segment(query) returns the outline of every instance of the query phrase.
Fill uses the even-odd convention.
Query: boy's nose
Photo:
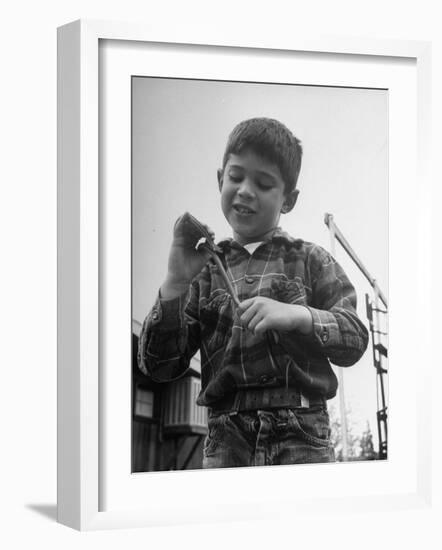
[[[254,196],[254,192],[252,183],[247,179],[244,179],[239,187],[238,191],[238,195],[244,197],[252,197]]]

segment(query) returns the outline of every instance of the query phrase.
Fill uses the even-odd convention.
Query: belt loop
[[[309,408],[310,404],[309,399],[301,392],[300,391],[301,404],[301,408]]]
[[[234,400],[232,405],[231,410],[229,413],[229,416],[232,416],[237,414],[239,410],[240,406],[241,396],[241,392],[239,391],[238,390],[235,394]]]

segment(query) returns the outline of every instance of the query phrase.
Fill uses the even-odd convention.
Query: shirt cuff
[[[182,307],[185,296],[181,296],[176,298],[166,300],[161,298],[159,293],[157,300],[150,313],[150,323],[153,328],[160,324],[160,330],[165,330],[178,329],[182,327]]]
[[[341,342],[341,335],[338,323],[334,314],[328,311],[316,309],[317,308],[308,307],[312,315],[313,323],[313,331],[310,337],[317,343],[319,343],[323,348],[338,346]]]

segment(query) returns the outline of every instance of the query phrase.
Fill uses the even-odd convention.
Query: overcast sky
[[[173,225],[177,217],[187,210],[214,230],[218,239],[231,234],[220,208],[216,171],[220,166],[228,134],[237,123],[247,118],[265,116],[280,120],[302,141],[304,153],[298,186],[300,194],[295,210],[281,218],[280,225],[292,235],[321,245],[330,250],[329,233],[323,221],[325,211],[332,213],[338,226],[370,272],[377,280],[383,292],[388,296],[388,91],[306,86],[146,78],[134,78],[133,84],[133,318],[141,323],[152,305],[159,287],[166,273],[168,249],[170,245]],[[370,347],[363,359],[355,366],[345,370],[346,400],[359,433],[368,420],[376,440],[376,381]],[[359,315],[366,322],[365,293],[372,293],[366,281],[341,248],[337,245],[336,256],[357,289]]]

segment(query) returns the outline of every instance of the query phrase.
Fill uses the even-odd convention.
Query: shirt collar
[[[277,227],[268,242],[281,242],[285,244],[292,245],[297,243],[300,239],[295,239],[286,232],[279,227]],[[221,240],[217,243],[220,248],[225,251],[229,248],[243,249],[243,247],[236,241],[232,238],[226,238]]]

